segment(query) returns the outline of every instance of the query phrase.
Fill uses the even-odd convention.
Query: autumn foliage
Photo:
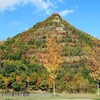
[[[63,63],[64,59],[61,54],[61,45],[56,42],[54,37],[52,36],[49,37],[48,36],[46,42],[47,50],[46,54],[43,54],[42,56],[42,60],[44,67],[47,71],[49,75],[53,82],[53,89],[55,95],[55,81],[61,68],[60,67],[61,64]]]
[[[100,63],[99,65],[100,60],[96,59],[100,57],[100,41],[85,33],[77,29],[64,20],[57,14],[54,14],[42,22],[38,23],[29,29],[24,32],[20,33],[15,36],[11,38],[9,38],[4,41],[0,42],[0,89],[2,89],[7,86],[8,89],[12,89],[15,91],[20,91],[23,89],[27,89],[27,87],[30,91],[34,91],[38,89],[46,91],[52,91],[53,86],[52,88],[53,79],[56,83],[56,91],[63,92],[67,91],[67,92],[71,93],[75,93],[75,89],[78,88],[80,92],[84,88],[81,88],[83,83],[89,83],[86,87],[88,90],[88,92],[94,91],[94,87],[95,83],[92,78],[90,77],[91,76],[93,76],[95,81],[100,80],[99,75],[100,77]],[[87,55],[91,55],[91,51],[96,51],[96,52],[93,56],[93,59],[87,60],[86,62]],[[53,21],[57,18],[58,18],[59,23]],[[88,62],[89,61],[90,65],[89,63],[88,69],[86,69],[87,64],[88,66]],[[79,68],[82,68],[80,72],[77,70],[81,69]],[[82,91],[86,93],[86,90]],[[78,72],[81,73],[77,75]],[[87,79],[87,82],[84,80]],[[95,59],[94,57],[98,57]],[[40,80],[39,78],[38,76],[40,76]],[[89,74],[90,71],[90,76]]]
[[[30,77],[28,76],[26,76],[26,82],[29,82],[30,81]]]
[[[16,77],[16,82],[19,82],[20,78],[20,76],[18,74]]]
[[[54,37],[53,36],[47,37],[46,43],[47,49],[47,50],[46,54],[43,54],[42,57],[42,61],[45,68],[49,74],[49,75],[51,78],[51,79],[55,80],[59,72],[60,68],[60,64],[62,64],[64,60],[64,59],[61,55],[61,45],[56,42]]]
[[[7,87],[9,81],[7,77],[4,77],[4,83]]]
[[[93,79],[97,82],[100,81],[100,63],[98,61],[97,62],[95,58],[89,58],[90,64],[87,68],[88,68],[89,71],[90,69],[90,76],[94,78]]]
[[[99,88],[100,88],[99,83],[100,85],[100,61],[99,57],[95,57],[95,54],[94,56],[92,55],[93,56],[88,58],[89,60],[89,66],[87,67],[90,72],[89,74],[94,80],[97,84],[97,95],[100,95]],[[98,50],[97,49],[97,51],[98,51]]]
[[[39,75],[37,79],[36,85],[39,86],[41,82],[41,79]]]

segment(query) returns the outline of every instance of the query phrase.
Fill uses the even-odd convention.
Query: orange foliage
[[[16,82],[19,82],[20,78],[21,77],[17,75],[16,78]]]
[[[39,86],[41,82],[41,80],[40,76],[38,76],[36,85]]]
[[[90,76],[94,78],[93,79],[97,82],[99,82],[100,80],[100,61],[98,61],[95,59],[90,59],[90,64],[87,68],[89,71],[90,69]]]
[[[4,83],[7,87],[8,84],[8,80],[9,81],[7,77],[4,77]]]
[[[49,75],[46,76],[48,85],[50,85],[52,83],[51,79]]]

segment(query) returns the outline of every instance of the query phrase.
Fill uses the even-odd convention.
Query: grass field
[[[43,94],[35,94],[37,95],[23,96],[8,96],[10,95],[6,96],[0,96],[0,100],[74,100],[72,99],[77,100],[100,100],[100,96],[98,96],[90,94],[61,94],[54,96],[51,94],[47,95]]]

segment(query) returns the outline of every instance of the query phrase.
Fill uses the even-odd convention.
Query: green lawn
[[[39,95],[41,94],[37,95],[25,96],[0,96],[0,100],[69,100],[73,99],[78,100],[100,100],[100,96],[98,96],[90,94],[60,94],[56,96],[50,95],[43,95],[45,94],[41,95],[43,94]]]

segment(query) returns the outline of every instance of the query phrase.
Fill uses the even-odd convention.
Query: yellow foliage
[[[57,76],[60,69],[60,64],[63,63],[64,59],[61,55],[61,45],[56,42],[53,36],[49,36],[51,37],[47,37],[46,43],[47,47],[47,52],[48,53],[44,54],[43,60],[42,58],[43,62],[43,64],[45,68],[48,72],[51,78],[51,79],[55,79]]]

